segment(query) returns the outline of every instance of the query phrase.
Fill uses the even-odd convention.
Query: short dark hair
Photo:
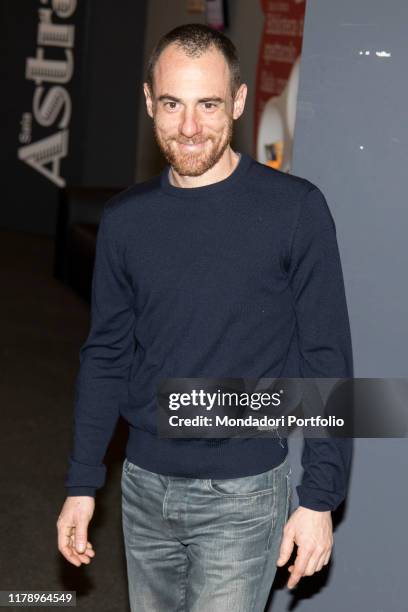
[[[222,53],[229,67],[230,71],[231,79],[230,83],[232,96],[234,97],[241,83],[240,68],[236,47],[228,37],[222,33],[206,25],[197,23],[192,23],[179,26],[173,29],[161,37],[152,52],[148,61],[146,73],[146,81],[152,94],[153,92],[153,73],[155,65],[162,51],[172,43],[176,43],[189,57],[199,57],[212,46]]]

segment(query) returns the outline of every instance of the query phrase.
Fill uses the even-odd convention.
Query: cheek
[[[164,133],[171,133],[177,131],[179,122],[178,118],[174,115],[161,113],[158,113],[155,118],[155,122],[157,129]]]
[[[224,115],[222,116],[215,116],[207,119],[206,124],[209,129],[221,135],[228,131],[229,119]]]
[[[225,129],[223,122],[218,119],[212,118],[211,119],[207,116],[197,121],[197,130],[204,138],[208,138],[213,143],[222,139],[224,135]]]

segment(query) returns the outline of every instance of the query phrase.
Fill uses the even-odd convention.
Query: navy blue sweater
[[[269,168],[243,153],[236,168],[226,179],[203,187],[181,188],[169,183],[169,167],[149,181],[131,186],[105,204],[98,232],[92,290],[90,333],[80,350],[80,365],[75,387],[74,437],[65,484],[69,495],[93,495],[105,484],[106,470],[103,460],[120,414],[130,425],[125,456],[136,465],[161,474],[202,478],[233,478],[267,471],[282,462],[287,453],[287,441],[276,438],[178,439],[158,438],[155,411],[158,380],[164,378],[352,377],[352,349],[342,273],[334,222],[326,201],[318,187],[306,179]],[[302,458],[303,480],[297,488],[300,504],[316,510],[334,510],[345,497],[351,457],[351,439],[305,439]]]

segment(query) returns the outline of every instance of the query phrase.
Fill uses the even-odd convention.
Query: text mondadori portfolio
[[[303,418],[293,415],[276,417],[276,418],[264,416],[258,417],[250,415],[244,418],[236,418],[225,415],[224,416],[218,415],[211,417],[200,415],[192,417],[181,417],[177,415],[173,415],[169,417],[169,425],[175,427],[211,427],[215,426],[230,427],[271,427],[275,428],[280,427],[339,427],[344,426],[344,420],[331,415],[327,417],[316,416]]]

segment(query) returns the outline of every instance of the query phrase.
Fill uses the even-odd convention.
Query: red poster
[[[305,7],[305,0],[260,0],[264,18],[264,23],[257,67],[254,118],[254,156],[261,162],[285,171],[290,169],[294,127],[300,57],[302,42]]]

